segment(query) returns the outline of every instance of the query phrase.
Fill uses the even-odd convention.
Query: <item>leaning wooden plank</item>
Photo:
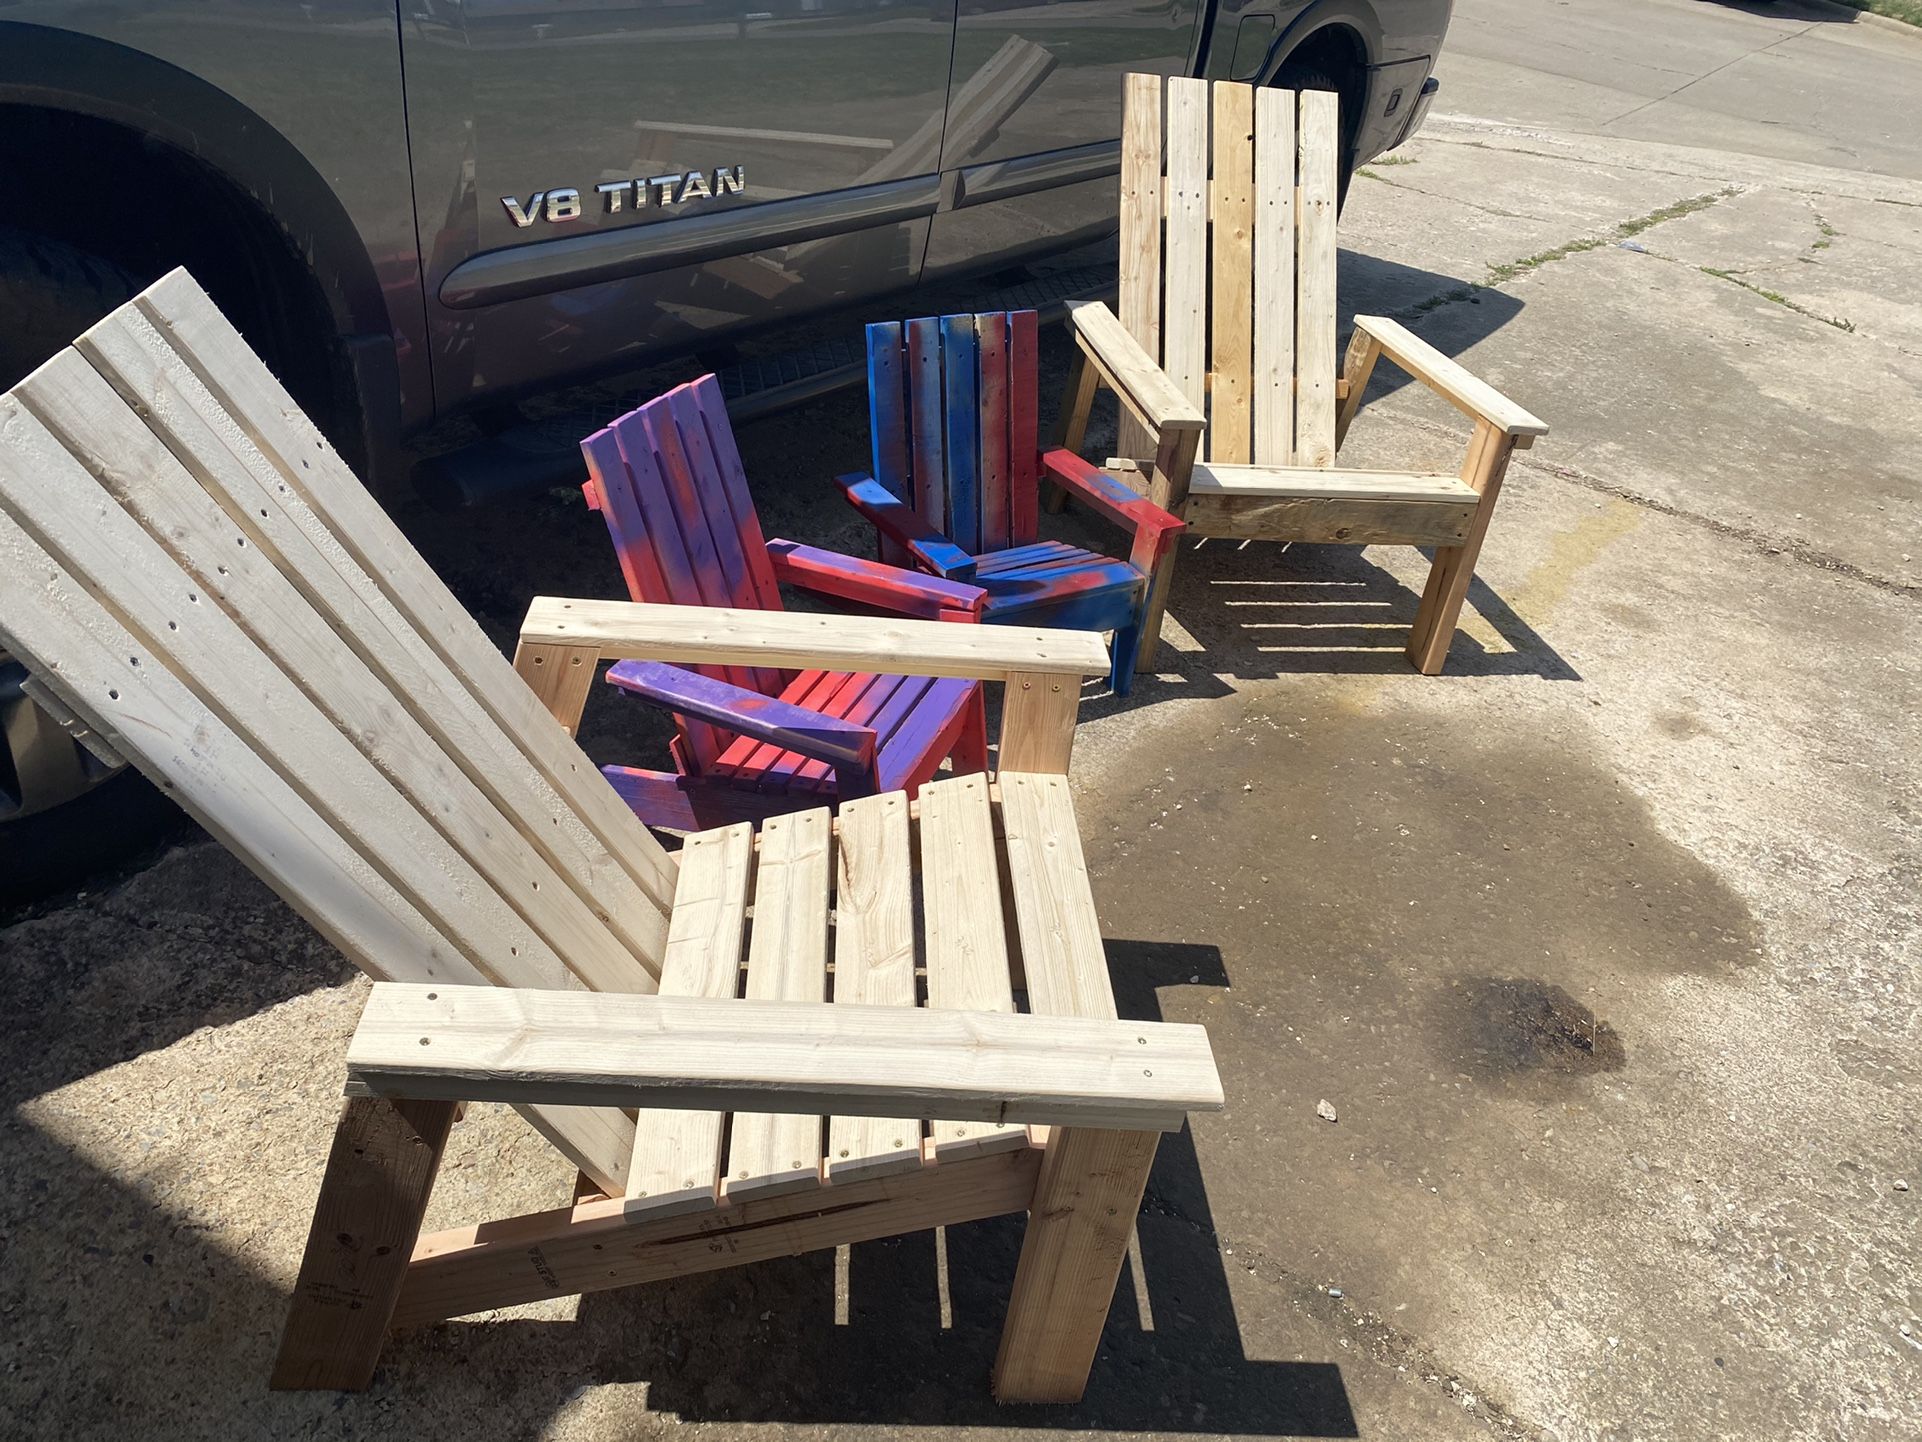
[[[1237,463],[1250,459],[1254,300],[1253,212],[1254,208],[1254,88],[1236,84],[1221,84],[1212,87],[1211,275],[1209,355],[1212,374],[1210,416],[1206,445],[1208,459]]]
[[[832,999],[836,1006],[914,1007],[916,998],[909,808],[905,793],[893,792],[846,802],[840,807],[836,850],[835,935]],[[862,1177],[916,1169],[922,1162],[921,1121],[894,1117],[835,1115],[830,1120],[826,1165],[828,1179],[836,1184]]]
[[[1208,262],[1208,81],[1174,77],[1167,85],[1167,214],[1162,366],[1179,390],[1196,408],[1204,405],[1206,390]]]
[[[690,835],[681,849],[679,882],[661,979],[661,995],[732,999],[738,992],[754,846],[752,826],[738,825]],[[720,1111],[648,1110],[638,1118],[626,1192],[630,1212],[664,1216],[714,1206],[719,1200],[719,1171],[726,1117]]]
[[[74,450],[59,448],[54,435],[18,427],[14,446],[38,474],[63,462],[112,476],[105,484],[122,506],[75,522],[67,520],[81,491],[0,485],[17,509],[39,518],[29,523],[50,537],[72,570],[134,630],[213,691],[219,691],[238,660],[227,647],[233,629],[213,624],[215,616],[227,617],[269,664],[256,672],[299,692],[392,783],[393,789],[544,943],[588,984],[607,989],[652,989],[651,977],[539,852],[513,834],[490,799],[463,773],[319,613],[83,359],[69,350],[44,367],[18,392],[28,406],[47,405]],[[159,628],[153,610],[185,573],[206,600]],[[379,833],[401,838],[405,825]],[[299,763],[281,750],[284,767]]]
[[[821,808],[769,819],[761,828],[745,996],[754,1002],[814,1004],[812,1013],[833,1015],[835,1009],[817,1005],[825,1000],[832,830],[829,810]],[[724,1193],[736,1201],[813,1185],[822,1179],[822,1115],[833,1108],[817,1099],[803,1111],[792,1110],[784,1105],[761,1111],[735,1111],[730,1131]],[[714,1104],[717,1110],[762,1105],[762,1098],[743,1093]],[[743,1002],[694,1002],[712,1015],[735,1011]],[[665,1048],[650,1047],[650,1065],[665,1059]],[[622,1025],[623,1040],[633,1035]]]
[[[468,650],[456,632],[465,626],[486,670],[501,679],[508,668],[331,451],[290,462],[259,446],[185,355],[139,307],[129,305],[84,335],[78,347],[259,549],[339,631],[371,670],[384,677],[396,699],[490,798],[637,958],[633,986],[649,988],[665,929],[666,905],[657,904],[577,813],[577,803],[535,766],[498,718],[502,707],[540,717],[543,707],[519,685],[497,680],[494,697],[472,693],[472,679],[447,659],[447,650]],[[333,503],[353,521],[371,509],[370,528],[389,532],[388,561],[403,568],[397,579],[373,575],[343,545],[311,499]],[[35,391],[29,401],[76,444],[75,419],[59,391]],[[397,591],[422,597],[421,605],[448,617],[445,630],[425,630],[393,599]],[[578,748],[541,720],[542,747],[583,764]],[[259,377],[279,389],[233,336],[242,358],[230,362],[241,383]],[[205,347],[219,351],[225,321],[199,298],[211,315]],[[149,294],[165,297],[175,278],[170,276]],[[116,467],[107,466],[104,484],[121,485]],[[306,426],[296,411],[288,427]]]
[[[1113,1019],[1117,1015],[1069,787],[1064,776],[1003,772],[1000,777],[1002,814],[1031,1011],[1041,1016]]]
[[[673,863],[657,843],[513,675],[509,665],[259,360],[184,270],[176,270],[152,286],[135,302],[140,311],[173,346],[289,487],[436,652],[566,804],[564,825],[576,817],[650,901],[656,945],[663,938],[674,885]]]
[[[536,596],[523,625],[522,640],[547,644],[589,644],[604,658],[858,670],[881,666],[898,673],[997,680],[1015,671],[1090,676],[1108,670],[1107,650],[1099,637],[1087,632],[804,613],[777,613]]]
[[[1548,433],[1547,425],[1396,321],[1376,316],[1355,316],[1356,328],[1379,341],[1387,357],[1421,380],[1466,413],[1512,436],[1530,438]]]
[[[384,984],[374,988],[348,1051],[349,1093],[445,1099],[546,1101],[558,1104],[771,1109],[769,1115],[804,1119],[837,1109],[881,1116],[957,1118],[1134,1130],[1178,1130],[1189,1112],[1221,1108],[1220,1083],[1204,1028],[1190,1024],[1129,1022],[1057,1013],[1025,1015],[786,1001]],[[757,890],[755,928],[763,905],[786,903],[785,893],[767,899],[769,859],[763,850]],[[769,1175],[816,1171],[781,1147]],[[1060,986],[1039,997],[1030,976],[1031,1003],[1066,1004]],[[826,812],[812,822],[776,817],[827,836]],[[729,1192],[741,1166],[731,1149]]]
[[[294,789],[163,666],[139,664],[143,648],[41,548],[0,511],[0,608],[6,648],[90,727],[112,732],[135,764],[362,970],[377,979],[478,986],[487,979],[296,793]],[[618,1110],[523,1107],[521,1113],[583,1171],[619,1190],[634,1127]],[[10,419],[0,412],[0,454],[4,454]]]
[[[1162,244],[1162,76],[1132,72],[1124,77],[1120,189],[1119,284],[1118,303],[1120,324],[1157,363],[1160,357]],[[1119,419],[1117,449],[1127,455],[1148,455],[1154,444],[1142,422],[1125,412]]]
[[[566,985],[567,972],[553,949],[406,800],[255,645],[221,606],[208,598],[132,517],[111,502],[84,468],[12,397],[0,398],[5,447],[0,452],[0,508],[94,596],[116,624],[133,635],[143,665],[166,667],[274,768],[328,824],[349,837],[365,860],[489,978],[506,984]]]
[[[1299,285],[1297,296],[1295,375],[1296,385],[1295,464],[1326,467],[1334,462],[1336,356],[1336,220],[1338,149],[1340,141],[1339,101],[1331,91],[1304,91],[1299,94],[1298,247]]]
[[[1296,272],[1296,97],[1293,91],[1263,88],[1255,94],[1254,330],[1253,417],[1252,454],[1255,461],[1265,464],[1289,464],[1293,454]]]
[[[1015,1153],[956,1161],[951,1165],[750,1201],[695,1218],[631,1219],[618,1200],[591,1202],[540,1214],[456,1229],[423,1237],[416,1247],[393,1319],[396,1326],[413,1326],[481,1310],[683,1276],[1025,1210],[1031,1201],[1040,1153],[1024,1147]]]
[[[1009,1013],[1014,1011],[1008,952],[1000,917],[1004,915],[988,782],[984,776],[969,775],[928,783],[919,791],[919,850],[922,880],[928,1006],[944,1010]],[[975,1152],[1026,1145],[1025,1129],[1009,1122],[940,1121],[932,1125],[935,1156],[942,1161]]]

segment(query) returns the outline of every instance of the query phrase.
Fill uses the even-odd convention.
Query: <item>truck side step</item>
[[[422,460],[413,469],[413,481],[430,504],[446,508],[477,505],[523,492],[578,484],[586,476],[578,443],[617,417],[635,402],[609,402],[514,425],[456,450]],[[758,418],[866,382],[865,316],[855,316],[833,336],[781,354],[747,359],[716,372],[731,419],[737,422]],[[1044,325],[1062,319],[1071,301],[1112,297],[1116,283],[1114,265],[1093,265],[1047,273],[998,290],[968,296],[968,307],[981,311],[1035,309]]]

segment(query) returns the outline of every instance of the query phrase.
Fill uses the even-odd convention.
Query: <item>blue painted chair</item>
[[[603,772],[637,815],[651,826],[692,831],[890,790],[916,791],[950,755],[959,773],[986,769],[985,711],[978,681],[739,666],[683,666],[630,660],[610,667],[609,682],[675,714],[674,773],[610,765]],[[782,582],[874,609],[927,619],[974,622],[985,599],[980,588],[763,536],[718,386],[711,374],[650,401],[582,442],[590,476],[583,493],[608,526],[632,600],[646,602],[780,611]]]
[[[986,593],[981,620],[1114,632],[1112,690],[1120,696],[1130,691],[1138,657],[1152,652],[1181,521],[1064,449],[1041,450],[1037,437],[1036,314],[1024,310],[872,324],[867,329],[873,475],[840,477],[849,502],[878,528],[883,559],[904,559],[935,577],[978,586]],[[1039,481],[1044,476],[1128,533],[1132,543],[1126,560],[1038,537]]]

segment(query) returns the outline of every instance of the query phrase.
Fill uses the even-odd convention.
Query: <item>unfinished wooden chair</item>
[[[350,1051],[349,1085],[272,1379],[280,1387],[364,1387],[390,1328],[1000,1214],[1029,1213],[994,1384],[1003,1400],[1069,1401],[1082,1391],[1159,1134],[1221,1096],[1200,1029],[1117,1021],[1066,777],[1080,677],[1106,669],[1105,649],[1087,633],[610,602],[537,600],[510,667],[185,271],[171,273],[0,398],[0,626],[37,699],[90,746],[134,762],[378,982]],[[677,858],[664,852],[568,736],[599,661],[609,658],[752,667],[893,668],[1006,684],[1000,770],[895,793],[691,836]],[[440,1155],[464,1099],[509,1102],[583,1174],[585,1199],[547,1212],[418,1236]]]
[[[674,773],[624,766],[603,767],[609,780],[643,822],[683,832],[891,790],[917,791],[951,754],[956,772],[981,772],[987,764],[984,704],[977,680],[764,666],[684,667],[649,661],[621,661],[607,672],[610,683],[675,715]],[[782,540],[764,540],[717,381],[711,374],[648,402],[582,442],[589,474],[583,493],[608,526],[631,598],[643,602],[782,610],[781,582],[857,604],[930,619],[973,622],[986,597],[980,588]]]
[[[1133,73],[1125,78],[1121,176],[1119,318],[1099,301],[1070,307],[1078,355],[1064,407],[1064,445],[1078,450],[1098,383],[1114,388],[1124,411],[1117,448],[1152,501],[1184,518],[1193,536],[1361,545],[1403,543],[1436,548],[1406,651],[1426,675],[1441,671],[1512,451],[1529,447],[1548,427],[1390,318],[1358,315],[1343,364],[1336,362],[1336,209],[1339,121],[1337,96]],[[1337,469],[1335,455],[1383,355],[1474,419],[1474,430],[1459,474]],[[1189,423],[1205,407],[1205,449]]]
[[[1036,313],[1022,311],[943,316],[868,325],[867,339],[873,475],[838,478],[850,503],[877,527],[884,556],[900,555],[948,582],[972,583],[986,593],[979,617],[987,623],[1063,626],[1114,633],[1111,687],[1120,696],[1131,690],[1146,614],[1159,616],[1169,561],[1182,524],[1066,449],[1042,450],[1037,438]],[[1037,536],[1039,483],[1044,476],[1126,531],[1132,547],[1126,561]]]

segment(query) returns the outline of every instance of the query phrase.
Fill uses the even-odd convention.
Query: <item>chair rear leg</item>
[[[994,1396],[1002,1403],[1070,1403],[1080,1400],[1101,1337],[1160,1134],[1061,1127],[1051,1134],[1036,1186],[994,1371]]]
[[[371,1381],[410,1260],[443,1151],[459,1102],[350,1098],[343,1104],[270,1384],[274,1389],[364,1389]]]
[[[1126,697],[1132,690],[1143,639],[1143,624],[1138,616],[1134,623],[1116,630],[1111,643],[1112,661],[1110,684],[1112,693],[1118,697]]]

